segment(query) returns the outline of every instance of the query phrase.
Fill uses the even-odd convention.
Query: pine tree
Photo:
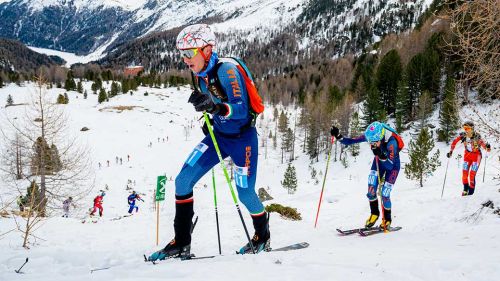
[[[69,98],[67,93],[64,93],[64,104],[68,104],[69,102]]]
[[[364,121],[364,125],[367,126],[373,122],[379,120],[381,113],[380,115],[381,108],[379,94],[377,88],[373,86],[371,86],[367,93],[367,97],[364,103],[363,104],[363,111],[364,115],[362,119]]]
[[[448,144],[455,132],[459,127],[459,119],[457,105],[455,89],[455,80],[449,76],[446,81],[445,89],[444,98],[441,105],[439,116],[440,129],[438,132],[438,141],[444,141]]]
[[[67,91],[74,90],[76,89],[76,83],[75,83],[72,71],[70,70],[67,74],[67,78],[65,82],[64,87]]]
[[[359,136],[362,132],[362,130],[361,126],[358,112],[354,112],[351,118],[350,131],[350,135],[354,137],[355,137]],[[354,144],[350,146],[351,151],[351,155],[355,157],[359,155],[360,151],[360,145],[358,144]]]
[[[122,93],[125,94],[129,91],[129,81],[128,79],[124,79],[123,81],[122,79],[121,85],[122,83],[121,90],[122,88]]]
[[[110,98],[116,96],[118,93],[119,92],[118,85],[117,83],[113,81],[111,85],[110,96]]]
[[[423,91],[424,70],[425,66],[424,60],[426,60],[421,52],[413,57],[410,61],[407,66],[406,71],[408,82],[408,93],[404,108],[409,121],[413,121],[416,116],[417,112],[418,99]]]
[[[420,132],[416,141],[410,141],[409,148],[409,154],[410,162],[405,165],[405,174],[408,179],[415,179],[419,180],[420,187],[423,187],[423,179],[428,177],[431,173],[435,171],[437,167],[441,164],[439,160],[439,148],[436,152],[432,157],[429,157],[429,153],[431,152],[434,147],[434,142],[427,128],[423,128]]]
[[[286,112],[282,111],[281,112],[279,116],[278,125],[278,130],[281,134],[285,134],[288,127],[288,118],[285,113]]]
[[[404,128],[403,124],[409,121],[408,115],[405,114],[407,109],[406,105],[409,98],[408,93],[408,87],[406,75],[404,72],[401,79],[398,84],[397,94],[396,99],[396,109],[395,113],[396,129],[397,132],[403,132]]]
[[[10,106],[13,105],[14,102],[12,97],[9,93],[6,101],[6,106]]]
[[[77,85],[77,89],[78,93],[83,93],[83,86],[81,81],[80,79]]]
[[[422,95],[420,96],[418,104],[418,109],[419,129],[421,129],[427,125],[427,120],[428,118],[432,112],[433,107],[432,100],[432,99],[430,94],[428,90],[424,91]]]
[[[288,190],[288,194],[293,194],[297,189],[297,177],[295,167],[290,163],[289,163],[284,175],[284,179],[281,183],[284,188]]]
[[[101,103],[107,100],[108,97],[107,96],[106,92],[102,87],[99,92],[98,101],[100,103]]]
[[[396,100],[398,85],[398,83],[401,79],[402,66],[400,57],[397,51],[393,49],[386,54],[382,59],[377,69],[376,80],[376,85],[379,92],[383,107],[386,113],[389,115],[395,112],[396,106]]]
[[[0,87],[1,89],[4,85],[4,83],[1,72],[0,75]]]

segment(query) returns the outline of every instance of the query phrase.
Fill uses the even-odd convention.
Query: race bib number
[[[189,156],[186,162],[189,166],[193,167],[202,155],[208,148],[208,146],[207,145],[203,143],[199,143],[194,149],[190,155]]]
[[[368,183],[369,185],[377,187],[378,185],[378,179],[377,172],[372,170],[371,169],[368,179]]]
[[[248,167],[237,167],[236,165],[235,174],[235,181],[237,186],[241,188],[248,188]]]
[[[381,192],[383,197],[390,197],[390,194],[392,190],[393,186],[393,184],[386,182],[383,187]]]

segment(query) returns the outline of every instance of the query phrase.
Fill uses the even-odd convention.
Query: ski
[[[368,236],[381,233],[387,233],[401,230],[403,228],[401,227],[391,227],[388,229],[384,229],[380,227],[376,227],[371,229],[365,230],[360,230],[358,233],[362,236]]]
[[[362,228],[357,228],[345,230],[342,230],[338,228],[336,229],[339,233],[341,236],[345,236],[353,234],[358,233],[361,231],[366,231],[372,229],[371,227],[364,227]]]
[[[308,247],[309,247],[310,244],[306,242],[300,242],[302,243],[297,243],[293,244],[283,247],[275,249],[271,249],[271,252],[286,251],[295,250],[304,249]]]
[[[296,243],[285,246],[267,251],[262,251],[265,252],[279,252],[296,250],[308,248],[310,244],[306,242],[302,242],[300,243]],[[191,254],[190,257],[185,258],[177,257],[173,257],[165,259],[166,260],[179,260],[184,261],[193,260],[208,259],[218,257],[217,255],[197,256],[195,254]],[[143,255],[145,263],[146,262],[150,262],[154,264],[158,264],[158,261],[149,261],[145,254],[144,257]],[[240,255],[238,252],[236,254]]]

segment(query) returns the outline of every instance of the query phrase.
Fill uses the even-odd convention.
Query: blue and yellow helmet
[[[375,121],[369,125],[365,131],[365,137],[367,141],[371,143],[379,141],[384,137],[385,133],[385,128],[383,124],[377,121]]]

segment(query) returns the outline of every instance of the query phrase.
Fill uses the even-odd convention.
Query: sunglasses
[[[181,55],[181,57],[189,59],[191,59],[199,53],[200,49],[198,48],[195,48],[191,49],[187,49],[179,50]]]
[[[471,131],[473,128],[469,126],[463,126],[463,129],[466,131]]]

